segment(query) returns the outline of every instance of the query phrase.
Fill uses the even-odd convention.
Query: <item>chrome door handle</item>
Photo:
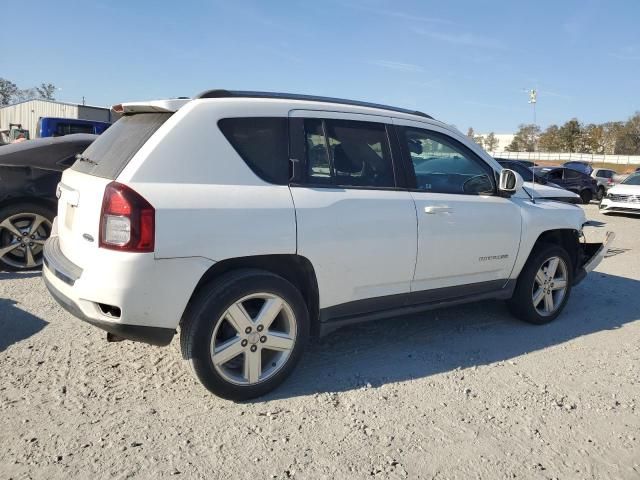
[[[453,208],[445,206],[426,206],[425,208],[424,206],[424,212],[427,214],[448,213],[452,213],[453,212]]]

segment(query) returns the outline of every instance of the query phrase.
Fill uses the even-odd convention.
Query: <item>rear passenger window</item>
[[[306,119],[305,124],[305,133],[307,161],[307,176],[310,184],[328,184],[338,186],[351,186],[367,188],[376,188],[395,187],[395,179],[387,132],[384,124],[368,122],[337,120]]]
[[[288,140],[288,119],[281,117],[249,117],[245,118],[231,118],[219,120],[218,124],[223,134],[254,173],[267,182],[278,184],[287,184],[290,178],[289,169]]]
[[[434,193],[463,194],[492,194],[494,190],[490,167],[481,165],[481,160],[475,158],[454,140],[444,135],[420,129],[405,128],[405,140],[414,170],[416,181],[416,189]]]
[[[581,179],[583,175],[579,172],[571,169],[565,169],[565,179],[570,180],[577,180]]]

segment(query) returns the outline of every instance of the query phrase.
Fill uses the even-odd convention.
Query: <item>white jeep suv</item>
[[[58,188],[59,207],[51,238],[45,245],[44,281],[54,298],[75,316],[107,331],[108,340],[128,339],[167,346],[179,328],[182,353],[206,388],[222,397],[237,400],[259,396],[273,389],[293,370],[310,335],[322,335],[350,323],[397,316],[479,299],[505,299],[516,316],[539,325],[555,319],[566,304],[572,287],[605,256],[606,245],[585,243],[581,237],[585,216],[580,207],[554,201],[532,199],[522,187],[522,179],[513,171],[503,170],[495,160],[457,130],[422,113],[368,103],[297,95],[211,90],[194,98],[122,104],[113,108],[124,116],[104,133],[64,173]]]

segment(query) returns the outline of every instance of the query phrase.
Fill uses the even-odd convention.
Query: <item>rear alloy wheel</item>
[[[210,351],[214,367],[219,375],[229,382],[240,385],[251,385],[267,380],[278,372],[286,363],[293,350],[297,336],[295,317],[289,304],[282,298],[270,293],[260,292],[241,298],[229,307],[218,320],[211,339]]]
[[[266,394],[280,384],[292,371],[300,357],[309,334],[309,318],[306,304],[299,291],[285,279],[266,271],[245,269],[228,273],[200,289],[199,293],[189,306],[182,320],[181,345],[183,357],[189,361],[196,376],[205,387],[218,396],[233,400],[245,400]]]
[[[545,324],[555,319],[560,313],[568,300],[571,290],[572,278],[571,262],[567,253],[562,247],[551,244],[540,244],[532,253],[520,275],[512,298],[506,303],[514,315],[523,320],[535,324]]]
[[[0,267],[11,271],[29,270],[41,267],[43,260],[43,252],[44,244],[51,232],[54,213],[48,209],[36,204],[22,204],[7,207],[0,210]]]
[[[594,196],[590,190],[584,190],[580,192],[580,197],[583,204],[589,204]]]

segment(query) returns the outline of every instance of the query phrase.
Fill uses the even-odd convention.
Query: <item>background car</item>
[[[529,186],[525,184],[525,187],[529,193],[533,195],[537,198],[550,199],[558,201],[563,201],[569,203],[581,203],[581,198],[576,194],[560,186],[548,181],[543,177],[534,173],[532,169],[528,167],[520,161],[514,160],[496,159],[502,167],[513,170],[520,174],[525,182],[534,182],[535,177],[535,183],[540,185],[538,186],[533,185]]]
[[[591,175],[593,168],[589,163],[580,161],[570,161],[563,164],[562,163],[562,167],[571,169],[576,170],[583,173],[587,175]]]
[[[601,168],[595,168],[591,174],[591,177],[595,178],[598,183],[597,198],[599,201],[603,198],[609,188],[613,187],[616,183],[615,179],[618,174],[614,170]]]
[[[583,204],[589,204],[591,200],[597,196],[597,188],[598,184],[596,180],[588,175],[571,168],[557,167],[535,167],[534,172],[550,182],[560,186],[575,193],[580,196]]]
[[[504,167],[515,171],[521,175],[524,181],[529,182],[533,182],[535,177],[535,183],[545,184],[549,183],[547,180],[538,174],[536,174],[531,170],[532,162],[526,162],[518,160],[512,160],[508,159],[496,158],[499,164]]]
[[[4,146],[0,150],[0,269],[15,270],[31,269],[41,266],[43,246],[50,233],[53,219],[56,214],[56,187],[61,177],[61,172],[74,163],[76,154],[85,150],[98,136],[84,133],[55,138],[41,138]]]
[[[640,214],[640,172],[630,175],[619,184],[611,188],[603,199],[600,204],[600,212],[605,214],[613,212],[618,213],[623,213]]]

